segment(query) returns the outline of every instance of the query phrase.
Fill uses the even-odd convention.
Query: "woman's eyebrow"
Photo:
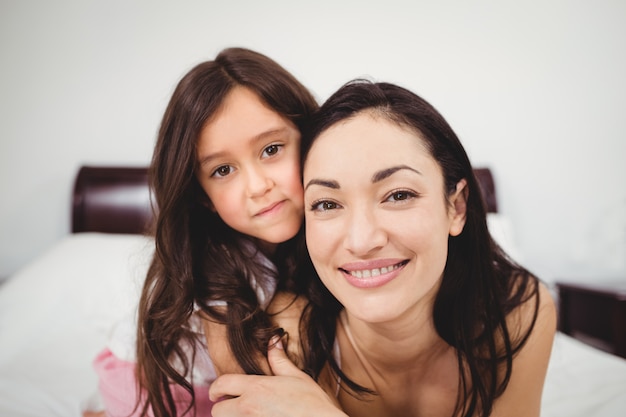
[[[372,176],[372,184],[383,180],[389,177],[395,173],[401,170],[409,170],[418,174],[421,175],[423,174],[419,171],[406,165],[400,165],[388,168],[378,171]],[[341,188],[338,182],[334,180],[324,179],[312,179],[305,186],[304,190],[308,189],[309,186],[313,185],[317,185],[328,188],[335,189],[339,189]]]
[[[332,180],[316,179],[311,179],[306,185],[304,189],[304,190],[308,189],[309,186],[313,185],[317,185],[333,189],[340,189],[339,183],[336,181]]]
[[[389,177],[395,173],[401,170],[409,170],[421,175],[423,174],[419,171],[406,165],[400,165],[388,168],[378,171],[372,176],[372,184],[383,180]]]

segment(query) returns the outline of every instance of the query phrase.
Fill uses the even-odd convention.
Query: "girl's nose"
[[[252,198],[262,196],[273,187],[274,183],[270,177],[265,173],[263,169],[259,168],[252,168],[248,170],[247,181],[247,188],[248,196]]]

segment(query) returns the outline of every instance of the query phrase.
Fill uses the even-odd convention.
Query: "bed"
[[[138,296],[153,250],[153,242],[146,232],[151,222],[152,212],[145,168],[84,166],[76,176],[72,209],[72,232],[0,285],[0,417],[79,417],[84,409],[97,409],[99,405],[96,376],[91,365],[93,358],[105,344],[115,322],[136,308]],[[558,333],[555,340],[543,397],[542,417],[614,417],[626,415],[626,360],[588,346],[562,333]],[[519,254],[514,242],[514,226],[498,214],[495,187],[489,168],[476,170],[489,211],[489,227],[500,244],[515,257]]]

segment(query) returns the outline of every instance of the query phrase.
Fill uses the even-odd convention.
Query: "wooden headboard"
[[[135,234],[146,233],[151,224],[153,215],[150,199],[147,168],[143,167],[106,167],[82,166],[78,172],[74,186],[72,212],[72,233],[93,232]]]
[[[126,167],[82,166],[79,171],[76,178],[73,195],[72,218],[72,233],[89,232],[140,234],[145,233],[151,225],[153,217],[148,181],[147,167]],[[481,187],[488,212],[497,212],[497,203],[494,180],[489,168],[475,168],[474,172]]]
[[[485,208],[488,213],[497,213],[498,211],[496,191],[495,184],[490,168],[474,168],[474,174],[480,186],[483,198],[485,204]]]

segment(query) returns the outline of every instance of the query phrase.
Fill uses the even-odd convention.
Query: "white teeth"
[[[372,269],[370,270],[360,270],[350,271],[351,275],[357,278],[364,278],[375,277],[392,271],[398,269],[400,263],[392,266]]]

